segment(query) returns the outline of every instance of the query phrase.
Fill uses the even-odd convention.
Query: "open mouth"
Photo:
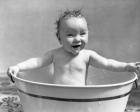
[[[72,47],[75,49],[80,48],[82,46],[80,45],[73,45]]]

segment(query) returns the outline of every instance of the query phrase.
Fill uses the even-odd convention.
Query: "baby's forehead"
[[[74,17],[76,16],[72,16],[70,17],[66,17],[61,20],[61,24],[63,22],[71,21],[75,21],[75,20],[80,22],[81,21],[85,21],[87,23],[86,19],[84,19],[86,18],[82,16]]]
[[[63,19],[61,22],[60,27],[63,28],[68,28],[72,29],[76,27],[83,28],[87,28],[87,22],[85,18],[83,17],[71,17],[69,18]]]

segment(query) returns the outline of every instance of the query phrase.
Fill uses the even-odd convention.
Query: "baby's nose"
[[[76,42],[80,42],[81,41],[81,37],[80,36],[76,36],[74,40]]]

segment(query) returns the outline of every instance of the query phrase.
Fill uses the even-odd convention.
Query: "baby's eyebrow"
[[[73,33],[77,31],[71,30],[67,30],[66,33]]]
[[[81,29],[81,32],[88,32],[88,30],[86,29]]]

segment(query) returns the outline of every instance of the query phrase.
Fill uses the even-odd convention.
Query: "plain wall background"
[[[87,46],[87,48],[95,50],[100,54],[106,57],[128,62],[135,61],[140,61],[140,17],[140,0],[0,0],[0,72],[5,72],[9,66],[16,64],[29,58],[37,56],[42,55],[47,51],[54,48],[58,47],[59,43],[55,35],[56,30],[55,21],[64,10],[76,8],[77,9],[81,8],[86,18],[89,25],[89,43]],[[97,73],[99,70],[90,69],[89,74]],[[102,72],[106,74],[107,72],[102,70]]]

